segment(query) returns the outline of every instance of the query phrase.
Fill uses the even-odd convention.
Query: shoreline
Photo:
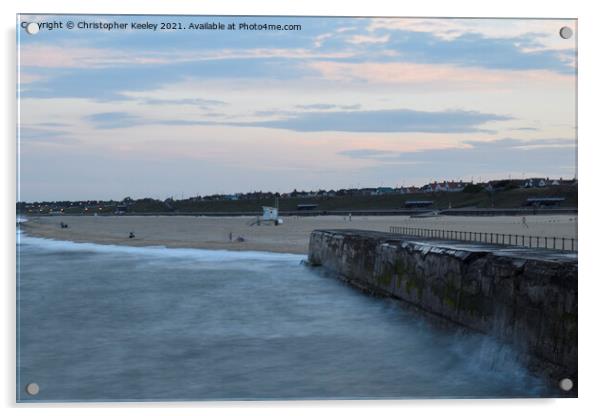
[[[307,251],[299,251],[295,252],[278,250],[276,246],[273,250],[259,250],[250,248],[242,243],[235,242],[229,243],[207,243],[187,244],[174,242],[170,242],[154,244],[148,244],[144,241],[129,238],[125,239],[97,238],[93,239],[85,238],[61,238],[64,236],[59,236],[44,232],[40,232],[34,227],[24,226],[23,223],[19,226],[26,237],[41,239],[48,241],[59,242],[68,242],[76,244],[93,244],[107,246],[141,248],[187,249],[197,250],[237,252],[273,254],[307,255]]]
[[[95,249],[101,252],[126,250],[125,253],[138,253],[148,255],[166,254],[164,250],[178,250],[180,255],[188,255],[194,252],[195,255],[200,255],[203,259],[207,255],[211,256],[216,255],[220,258],[225,255],[227,260],[248,259],[254,260],[263,258],[289,260],[289,256],[294,258],[294,260],[307,261],[307,254],[276,252],[249,250],[231,250],[212,248],[180,247],[169,247],[162,245],[138,245],[126,244],[100,243],[89,241],[76,241],[46,237],[40,237],[28,234],[24,229],[19,233],[31,243],[31,240],[35,240],[34,245],[62,244],[64,250],[73,251]]]
[[[527,228],[520,217],[513,216],[499,217],[432,217],[418,218],[393,216],[354,216],[351,220],[346,216],[284,217],[281,225],[256,225],[252,217],[203,217],[181,216],[26,216],[19,226],[28,236],[80,243],[106,244],[139,247],[161,246],[168,248],[182,248],[237,251],[253,251],[275,253],[300,254],[307,255],[309,248],[309,239],[311,232],[317,229],[352,229],[388,232],[391,226],[397,226],[482,232],[494,232],[532,235],[537,236],[577,238],[577,215],[538,216],[527,217]],[[61,223],[67,224],[68,228],[62,228]],[[129,238],[130,233],[134,233],[134,238]]]

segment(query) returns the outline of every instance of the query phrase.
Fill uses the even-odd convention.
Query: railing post
[[[556,238],[554,235],[553,240],[553,249],[556,249]]]
[[[562,237],[562,249],[564,252],[565,248],[565,239],[566,238]]]
[[[525,246],[525,237],[523,234],[522,239],[522,246]]]
[[[529,236],[529,248],[533,247],[532,246],[532,236]]]
[[[547,237],[548,236],[544,237],[545,248],[547,249],[548,247],[547,241]]]
[[[574,251],[574,238],[571,238],[571,251]]]

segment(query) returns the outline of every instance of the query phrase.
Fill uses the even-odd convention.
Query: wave
[[[240,251],[187,248],[169,248],[165,246],[146,246],[142,247],[123,245],[73,242],[68,240],[57,240],[30,236],[18,229],[17,245],[26,245],[45,250],[65,252],[93,252],[109,254],[126,254],[165,258],[170,257],[184,259],[193,259],[198,261],[211,262],[236,261],[246,260],[250,261],[293,262],[297,263],[307,259],[306,255],[287,253],[277,253],[257,251]]]

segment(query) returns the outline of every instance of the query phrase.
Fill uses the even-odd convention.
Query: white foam
[[[235,261],[248,260],[250,261],[293,262],[297,263],[308,258],[304,255],[285,253],[277,253],[257,251],[239,251],[184,248],[170,248],[163,246],[151,246],[139,247],[123,245],[87,243],[82,243],[65,240],[56,240],[29,236],[25,233],[19,233],[18,240],[18,244],[25,244],[34,246],[37,248],[54,251],[70,252],[79,251],[105,253],[126,254],[164,258],[169,257],[187,259],[193,259],[199,261],[212,262]]]

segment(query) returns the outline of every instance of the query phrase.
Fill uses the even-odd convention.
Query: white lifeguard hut
[[[274,206],[262,206],[263,212],[261,217],[257,217],[255,224],[250,225],[271,224],[278,225],[283,224],[283,219],[279,217],[279,208],[278,198],[275,198],[275,202]]]
[[[277,221],[278,219],[278,208],[275,207],[263,206],[263,213],[262,220],[265,221]]]

